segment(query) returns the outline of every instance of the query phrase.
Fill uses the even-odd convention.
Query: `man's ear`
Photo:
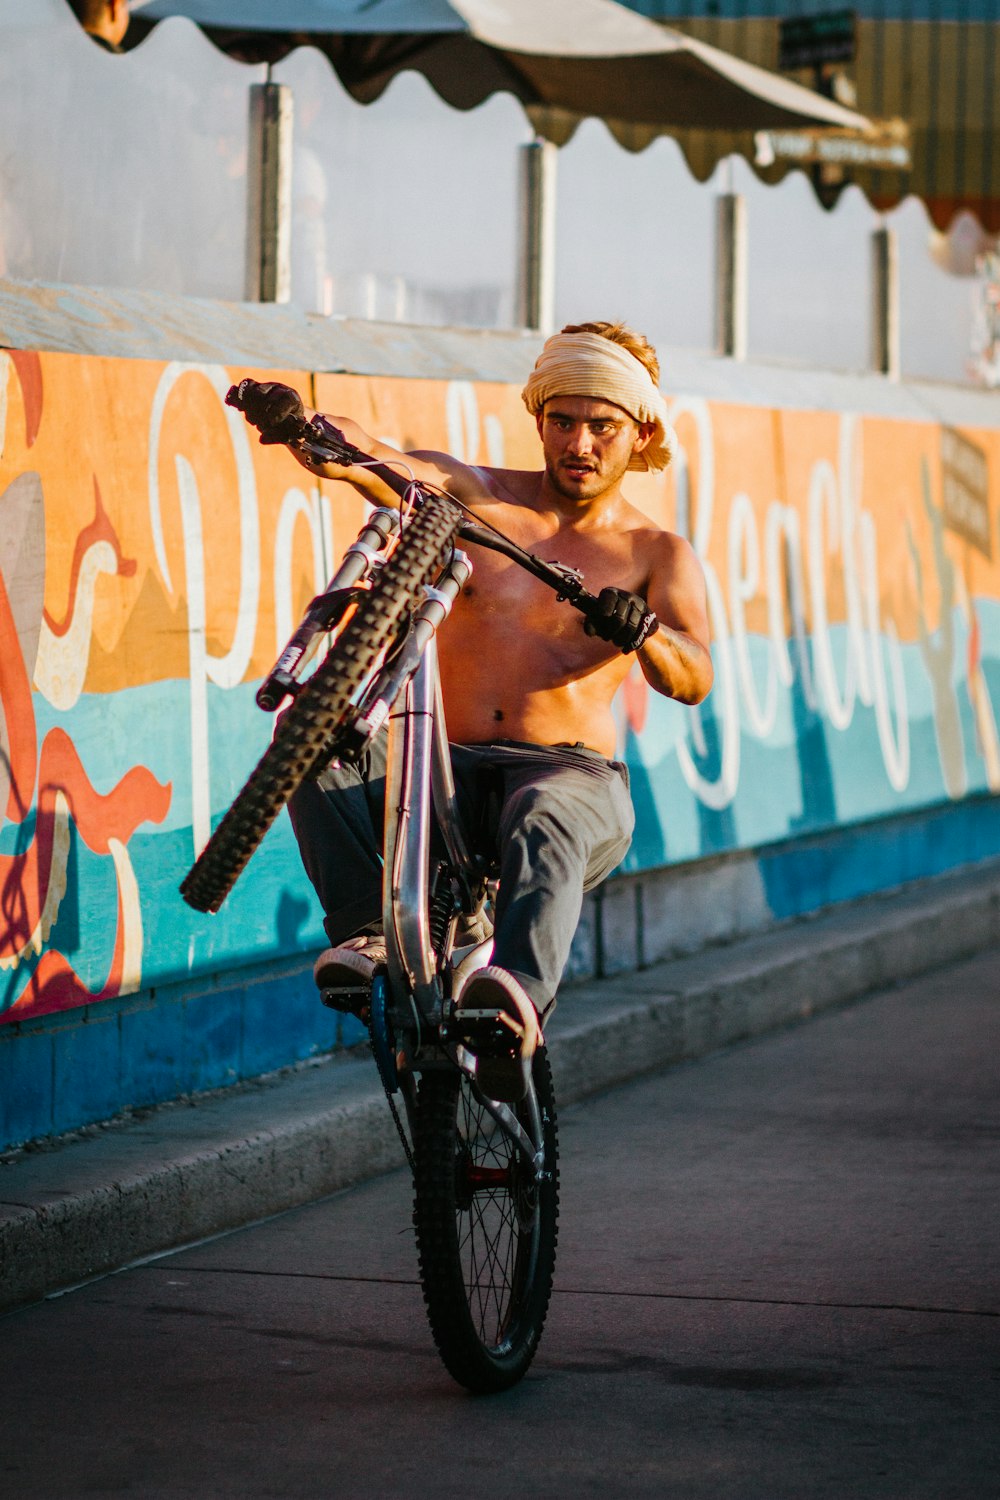
[[[544,408],[535,413],[536,429],[540,438],[542,436],[544,420]]]
[[[642,451],[647,447],[654,437],[656,432],[656,424],[652,423],[637,423],[637,436],[634,443],[633,451],[638,453]]]

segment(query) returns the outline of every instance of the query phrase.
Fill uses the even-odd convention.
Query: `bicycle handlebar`
[[[588,632],[606,638],[607,615],[598,597],[586,590],[580,570],[528,552],[445,490],[401,475],[393,465],[381,462],[348,441],[344,433],[319,412],[307,421],[297,394],[290,387],[278,387],[283,394],[272,404],[269,396],[261,405],[251,400],[260,383],[247,378],[227,391],[226,404],[243,413],[261,433],[261,442],[279,442],[309,456],[314,462],[347,468],[362,466],[380,479],[401,502],[398,518],[392,509],[377,510],[368,522],[372,527],[379,518],[391,518],[391,526],[402,525],[405,505],[418,509],[435,499],[448,502],[465,514],[457,528],[458,538],[504,555],[552,590],[559,602],[569,602],[588,622]],[[363,532],[325,592],[313,600],[302,622],[257,693],[259,707],[273,711],[287,694],[295,692],[305,656],[314,638],[341,620],[354,597],[352,590],[370,562],[370,545]],[[641,632],[626,649],[636,649],[656,623],[656,615],[648,610],[641,622]],[[356,553],[362,564],[355,572],[349,567],[351,553]],[[271,404],[273,414],[270,425],[259,414]],[[373,538],[376,551],[385,543],[385,535]],[[259,413],[252,419],[247,413],[248,404]],[[403,454],[398,462],[405,467]]]
[[[280,441],[293,444],[318,462],[329,462],[346,467],[362,465],[384,482],[400,498],[412,497],[417,507],[436,493],[375,459],[348,441],[341,430],[319,414],[310,421],[285,418],[281,425]],[[597,598],[584,587],[582,575],[576,570],[557,563],[549,563],[524,549],[496,529],[470,516],[460,527],[459,535],[462,539],[507,556],[553,590],[559,600],[568,602],[587,618],[597,618]],[[231,387],[225,399],[228,405],[244,413],[247,390],[257,383],[247,379]]]
[[[411,483],[393,469],[376,461],[372,457],[348,442],[342,432],[318,413],[310,423],[303,419],[285,418],[281,425],[280,441],[294,445],[320,462],[332,462],[345,467],[363,464],[402,498]],[[229,388],[225,400],[226,404],[245,414],[246,410],[245,402],[248,389],[258,384],[248,378]]]

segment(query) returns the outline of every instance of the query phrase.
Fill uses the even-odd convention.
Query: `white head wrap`
[[[656,430],[652,439],[644,450],[633,455],[628,468],[635,470],[662,470],[668,466],[675,453],[676,437],[668,422],[666,403],[644,365],[623,346],[601,335],[590,333],[559,333],[547,339],[521,396],[532,416],[541,411],[546,401],[555,396],[586,396],[618,405],[639,423],[652,424]]]

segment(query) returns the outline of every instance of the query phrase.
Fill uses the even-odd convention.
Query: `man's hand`
[[[236,399],[231,403],[243,411],[249,422],[261,432],[261,444],[283,443],[297,437],[305,417],[304,406],[298,394],[292,387],[278,382],[260,383],[247,379],[236,388]]]
[[[585,619],[584,628],[586,635],[596,636],[616,646],[625,654],[636,651],[658,627],[657,617],[642,597],[622,589],[611,587],[602,590],[598,597],[595,616]]]

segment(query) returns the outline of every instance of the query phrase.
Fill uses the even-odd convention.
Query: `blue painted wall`
[[[13,773],[0,839],[7,930],[0,936],[0,1147],[256,1075],[360,1039],[320,1007],[308,970],[322,939],[318,908],[301,870],[286,818],[280,818],[219,915],[209,919],[184,907],[176,889],[194,854],[197,811],[217,822],[259,755],[269,728],[251,700],[265,662],[273,661],[282,581],[310,582],[279,538],[309,538],[311,512],[287,453],[226,447],[222,397],[233,367],[172,366],[169,380],[156,362],[26,352],[6,386],[6,437],[0,474],[1,731]],[[981,394],[776,372],[676,356],[671,411],[683,456],[662,480],[634,480],[651,519],[691,538],[708,582],[718,683],[697,713],[655,696],[633,677],[619,700],[619,728],[639,818],[627,876],[717,856],[754,862],[774,921],[990,857],[1000,848],[1000,548],[997,527],[1000,445],[996,401]],[[452,335],[449,378],[427,379],[400,333],[398,351],[353,345],[384,365],[375,375],[310,374],[320,400],[360,402],[371,431],[421,434],[427,444],[457,452],[503,440],[514,467],[535,463],[537,441],[503,361],[521,369],[529,353],[523,338],[469,339],[462,364]],[[186,475],[189,523],[195,482],[201,511],[186,533],[169,507],[159,544],[149,524],[154,473]],[[148,430],[150,411],[166,412],[173,440],[159,469],[133,435]],[[99,436],[66,446],[73,411],[102,410],[111,407]],[[241,617],[256,622],[240,666],[218,680]],[[128,817],[119,825],[109,810],[123,787]],[[195,678],[208,642],[214,677]],[[338,514],[340,548],[357,526]],[[233,451],[243,462],[239,498],[233,480]],[[256,367],[281,368],[272,348]],[[232,538],[254,537],[244,556]]]

